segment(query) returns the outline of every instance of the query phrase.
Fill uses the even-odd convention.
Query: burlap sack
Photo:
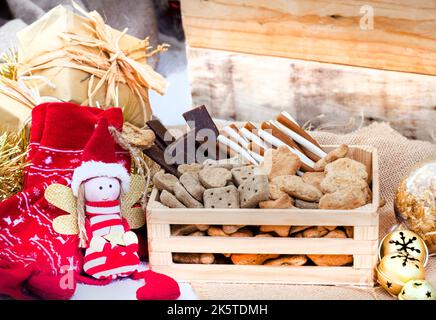
[[[436,155],[436,145],[428,142],[409,140],[393,129],[387,123],[374,123],[350,134],[342,135],[320,132],[314,132],[313,136],[322,144],[338,144],[342,143],[351,144],[371,145],[378,149],[379,158],[381,197],[386,201],[386,205],[379,209],[380,219],[380,240],[396,222],[393,210],[393,200],[396,189],[401,179],[412,166],[423,159]],[[393,299],[380,287],[368,288],[349,286],[290,285],[270,284],[257,284],[229,283],[225,284],[190,282],[199,299],[269,299],[273,300],[280,299],[335,299],[339,300],[352,299]],[[430,257],[426,268],[427,280],[436,287],[436,257]]]

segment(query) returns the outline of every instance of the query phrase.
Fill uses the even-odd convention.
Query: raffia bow
[[[65,42],[65,46],[56,51],[46,52],[29,62],[24,71],[25,74],[31,74],[35,71],[56,67],[74,68],[90,74],[91,78],[88,84],[88,99],[81,105],[94,105],[93,100],[97,92],[106,84],[105,106],[110,105],[117,91],[117,83],[126,84],[129,88],[139,99],[144,109],[148,100],[148,88],[163,94],[166,87],[166,81],[161,75],[153,70],[149,65],[137,62],[142,59],[147,58],[159,52],[167,51],[167,44],[160,45],[154,50],[147,52],[150,48],[148,38],[141,41],[134,47],[124,51],[119,47],[120,39],[127,33],[127,28],[116,37],[113,36],[111,27],[105,24],[103,19],[99,13],[95,11],[88,13],[73,1],[73,5],[85,18],[84,27],[89,31],[87,35],[82,35],[71,32],[60,35]],[[99,53],[91,52],[83,48],[99,48]],[[100,79],[93,88],[93,84],[95,77]],[[61,59],[67,57],[67,61]]]

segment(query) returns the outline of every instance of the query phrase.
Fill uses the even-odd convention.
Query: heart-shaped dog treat
[[[207,189],[212,188],[218,188],[226,186],[228,181],[232,180],[232,175],[230,171],[224,168],[216,167],[207,167],[202,169],[199,173],[199,180],[203,186]]]

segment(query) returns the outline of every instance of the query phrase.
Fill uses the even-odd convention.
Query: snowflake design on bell
[[[70,163],[75,164],[80,163],[80,160],[76,158],[74,158],[70,160]]]
[[[400,240],[390,240],[388,243],[393,244],[397,247],[397,251],[399,252],[403,252],[406,254],[412,254],[415,252],[419,254],[421,250],[413,245],[418,243],[418,240],[416,236],[411,237],[406,240],[406,236],[405,236],[404,232],[399,232],[400,236]]]
[[[398,253],[397,255],[393,255],[389,258],[394,259],[398,258],[402,259],[402,266],[405,267],[407,266],[407,263],[410,263],[419,269],[420,265],[419,267],[420,260],[409,255],[408,254]]]

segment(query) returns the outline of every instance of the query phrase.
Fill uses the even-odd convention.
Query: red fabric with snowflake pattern
[[[111,108],[105,111],[95,108],[83,107],[70,103],[47,103],[36,106],[32,112],[32,121],[28,160],[30,164],[26,170],[23,191],[16,195],[0,203],[0,279],[0,293],[5,293],[15,298],[23,299],[23,288],[41,298],[67,298],[74,293],[74,288],[60,288],[62,273],[69,267],[74,268],[76,272],[81,270],[82,258],[78,246],[78,237],[61,235],[53,231],[52,220],[65,212],[49,204],[44,197],[44,190],[52,183],[59,183],[69,185],[73,171],[81,162],[82,150],[92,133],[99,118],[105,117],[110,124],[121,130],[123,122],[121,108]],[[117,146],[117,159],[130,171],[130,158],[127,152]],[[52,280],[49,286],[47,278]]]

